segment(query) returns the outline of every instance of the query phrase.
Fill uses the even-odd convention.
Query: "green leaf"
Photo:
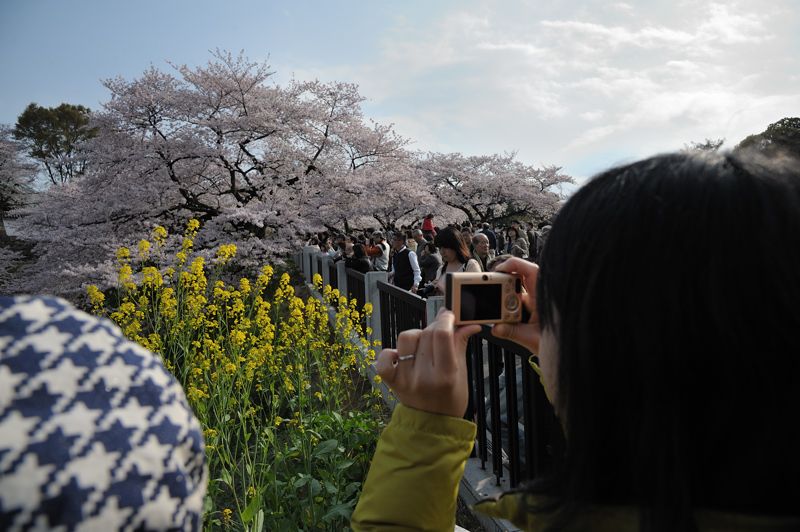
[[[330,482],[329,481],[325,481],[323,485],[330,494],[334,494],[338,492],[338,488]]]
[[[214,503],[211,497],[207,496],[205,499],[204,504],[204,513],[208,514],[214,510]]]
[[[315,496],[320,493],[322,489],[322,485],[321,484],[318,480],[312,478],[311,483],[311,496]]]
[[[324,522],[329,522],[337,518],[349,519],[352,513],[352,509],[351,509],[353,502],[350,502],[338,505],[333,507],[320,519]]]
[[[345,461],[341,461],[336,464],[335,468],[340,470],[349,468],[354,462],[353,460],[343,460]]]
[[[348,484],[345,489],[345,497],[343,498],[348,498],[354,494],[354,493],[360,489],[361,485],[362,484],[355,482],[351,482],[353,483]]]
[[[256,510],[260,504],[261,500],[259,496],[254,496],[249,504],[245,510],[241,513],[241,518],[244,524],[248,524],[251,520]],[[263,517],[263,511],[262,514]]]
[[[328,455],[337,448],[339,443],[338,440],[331,439],[325,441],[318,444],[313,453],[313,456],[320,458]]]
[[[262,532],[264,528],[265,518],[263,509],[260,509],[256,515],[250,532]]]

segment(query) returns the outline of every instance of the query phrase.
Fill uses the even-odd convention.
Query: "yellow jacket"
[[[452,532],[454,528],[458,486],[476,435],[476,426],[469,421],[425,412],[398,405],[389,424],[382,434],[360,499],[351,519],[351,526],[357,532]],[[698,529],[704,532],[784,532],[800,530],[800,517],[769,517],[730,514],[721,512],[697,511],[695,515]],[[595,532],[639,532],[638,509],[626,506],[596,506],[588,509],[570,523],[569,531],[588,530]],[[473,509],[489,516],[508,520],[523,530],[532,531],[542,530],[551,519],[547,513],[529,514],[524,509],[523,498],[532,496],[519,493],[508,493],[495,500],[480,501]]]

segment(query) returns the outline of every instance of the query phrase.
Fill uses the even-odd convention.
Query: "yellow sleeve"
[[[381,436],[359,501],[351,519],[351,526],[355,532],[389,531],[393,532],[410,531],[452,532],[455,524],[456,498],[465,463],[472,449],[476,433],[476,425],[463,419],[429,413],[398,405],[389,424]]]

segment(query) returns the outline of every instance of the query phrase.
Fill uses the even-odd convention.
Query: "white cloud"
[[[609,4],[606,7],[607,10],[612,10],[620,12],[627,14],[630,14],[634,12],[634,7],[630,4],[618,2],[618,3]]]
[[[628,45],[645,48],[656,48],[665,46],[682,47],[693,42],[696,38],[689,32],[660,27],[647,27],[635,30],[631,30],[621,26],[608,26],[596,23],[577,21],[542,21],[542,25],[555,30],[562,34],[562,44],[571,43],[577,49],[586,51],[596,55],[608,50]]]
[[[590,111],[582,113],[579,116],[587,121],[595,121],[599,120],[603,118],[605,114],[603,110],[597,109],[599,110]]]
[[[699,35],[706,39],[720,42],[722,44],[760,43],[770,38],[769,33],[765,31],[765,22],[768,16],[758,11],[743,11],[735,4],[730,5],[715,3],[708,5],[709,17],[699,25],[698,30]]]

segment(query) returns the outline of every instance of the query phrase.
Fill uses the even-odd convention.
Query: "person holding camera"
[[[479,263],[471,257],[469,250],[464,240],[460,231],[452,227],[448,226],[436,234],[434,241],[440,252],[443,263],[437,272],[436,276],[432,283],[435,295],[445,295],[445,274],[453,272],[481,272]]]
[[[366,247],[367,256],[371,259],[374,271],[387,271],[388,267],[390,252],[389,244],[388,246],[381,231],[374,231],[369,240],[369,246]]]
[[[422,276],[421,286],[425,286],[434,279],[437,278],[437,272],[443,263],[434,242],[430,241],[423,241],[424,243],[420,244],[421,250],[419,254],[418,261],[421,271],[421,278]],[[432,292],[433,285],[430,286],[429,292]]]
[[[566,452],[555,461],[555,470],[495,499],[478,502],[476,511],[510,520],[522,530],[709,531],[753,531],[800,530],[800,426],[795,417],[800,410],[800,356],[800,162],[738,151],[731,153],[680,153],[663,155],[606,171],[582,186],[564,205],[552,227],[538,265],[513,257],[497,269],[521,277],[527,290],[522,302],[532,315],[526,323],[494,325],[491,334],[521,344],[537,356],[542,378],[566,436]],[[400,401],[380,441],[351,523],[354,530],[453,530],[458,483],[475,438],[476,426],[463,418],[469,398],[465,352],[469,337],[481,328],[476,325],[457,327],[453,313],[445,310],[426,329],[401,332],[395,349],[383,349],[376,360],[377,371]],[[742,240],[752,244],[749,254],[741,255]]]
[[[360,243],[356,243],[352,245],[353,254],[345,257],[345,267],[365,274],[372,271],[372,265],[366,255],[365,247]]]

